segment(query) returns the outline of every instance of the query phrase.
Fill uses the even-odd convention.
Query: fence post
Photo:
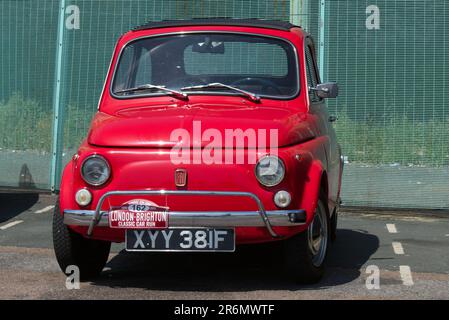
[[[325,81],[324,78],[324,67],[325,45],[325,39],[324,41],[325,33],[325,4],[326,6],[325,0],[320,0],[319,22],[319,26],[320,30],[319,35],[319,69],[320,77],[321,81]]]
[[[302,10],[303,0],[290,0],[290,22],[295,25],[299,26],[303,26],[303,22],[301,18],[302,16]]]
[[[62,117],[63,113],[60,96],[61,92],[62,67],[63,51],[64,31],[65,9],[65,0],[59,0],[59,12],[57,36],[56,58],[55,71],[54,93],[53,102],[53,114],[52,147],[52,153],[50,181],[51,191],[55,192],[59,176],[59,171],[61,156],[61,151],[63,127]]]

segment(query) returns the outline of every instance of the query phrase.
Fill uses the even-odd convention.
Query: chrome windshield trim
[[[300,96],[301,90],[300,66],[299,64],[298,51],[295,45],[288,39],[262,33],[246,32],[230,31],[208,30],[203,30],[201,31],[185,31],[169,32],[151,35],[148,35],[134,38],[125,43],[121,48],[113,67],[113,75],[110,83],[109,84],[109,92],[112,97],[116,99],[126,99],[150,97],[159,97],[165,95],[156,93],[150,94],[137,94],[126,97],[122,97],[114,94],[113,87],[119,62],[124,50],[130,43],[144,39],[149,38],[159,37],[173,35],[198,34],[205,33],[230,34],[245,35],[250,35],[280,40],[289,44],[293,49],[295,61],[297,89],[293,95],[289,96],[258,95],[260,98],[264,98],[276,100],[292,100]],[[239,96],[239,94],[225,93],[227,94],[208,93],[204,93],[200,95],[218,95]]]

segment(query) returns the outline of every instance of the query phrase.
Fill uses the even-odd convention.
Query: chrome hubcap
[[[324,209],[321,203],[319,203],[313,220],[308,228],[308,243],[310,251],[313,257],[312,260],[314,266],[319,267],[323,262],[325,257],[328,239],[328,226],[326,214]]]

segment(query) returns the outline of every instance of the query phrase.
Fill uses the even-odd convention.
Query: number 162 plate
[[[187,252],[198,251],[204,252],[211,251],[231,252],[235,251],[235,233],[234,229],[195,228],[194,228],[169,228],[160,230],[126,230],[126,251],[183,251]]]

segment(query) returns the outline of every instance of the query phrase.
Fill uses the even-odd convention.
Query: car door
[[[329,198],[335,205],[338,195],[340,172],[340,150],[337,141],[335,131],[331,123],[336,120],[336,117],[330,116],[325,103],[325,99],[319,97],[314,91],[309,89],[315,87],[320,83],[320,79],[317,67],[315,50],[313,40],[307,36],[305,44],[305,54],[307,78],[309,90],[308,90],[310,106],[310,113],[315,115],[318,120],[317,122],[318,130],[321,136],[327,136],[325,148],[327,160],[327,170],[329,186]]]

